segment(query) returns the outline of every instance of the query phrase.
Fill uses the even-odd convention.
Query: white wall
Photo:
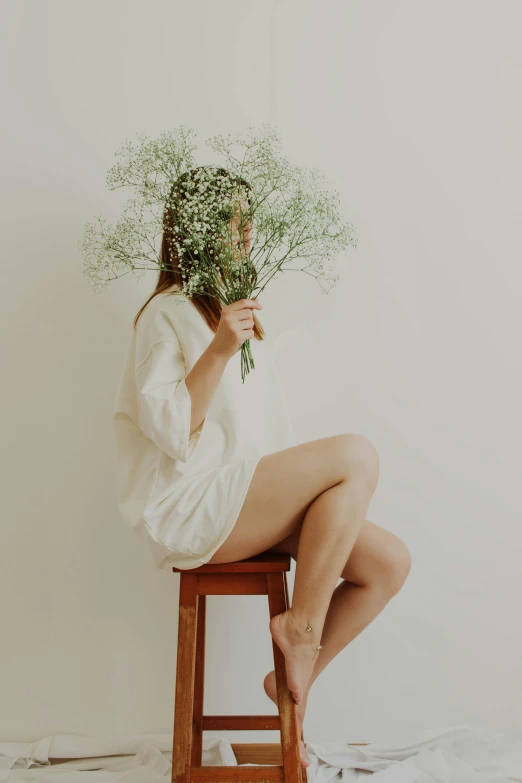
[[[100,298],[89,291],[77,245],[85,221],[101,211],[114,218],[127,195],[107,192],[103,180],[119,143],[141,131],[152,136],[182,123],[199,130],[201,139],[268,121],[278,126],[289,157],[319,167],[341,193],[345,214],[356,224],[360,246],[339,259],[340,284],[326,297],[306,275],[282,277],[264,295],[263,323],[277,338],[278,360],[299,441],[341,432],[360,432],[372,439],[381,454],[381,481],[367,516],[406,540],[414,561],[406,586],[387,608],[325,671],[312,690],[304,734],[310,740],[370,741],[389,731],[473,723],[510,730],[521,723],[520,416],[520,234],[522,162],[522,52],[519,43],[522,7],[518,0],[385,0],[253,2],[226,0],[216,2],[5,0],[1,7],[5,121],[2,132],[2,296],[4,486],[0,548],[2,641],[0,740],[26,740],[57,732],[112,734],[169,732],[172,726],[177,624],[178,576],[155,569],[145,546],[126,529],[116,510],[114,451],[110,415],[132,318],[154,286],[155,274],[138,284],[124,277]],[[207,712],[272,712],[261,683],[272,662],[264,598],[209,598]]]

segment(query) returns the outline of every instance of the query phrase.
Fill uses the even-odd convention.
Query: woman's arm
[[[252,309],[262,309],[262,305],[255,299],[241,299],[223,308],[221,313],[220,320],[216,334],[209,346],[202,354],[186,377],[185,382],[192,401],[190,430],[191,434],[202,422],[207,414],[210,404],[229,359],[240,349],[243,342],[254,336]]]
[[[215,349],[213,340],[194,365],[192,369],[184,379],[191,398],[191,411],[190,434],[200,425],[205,417],[229,358]]]

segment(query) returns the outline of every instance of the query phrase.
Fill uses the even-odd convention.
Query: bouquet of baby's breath
[[[357,242],[353,225],[340,219],[338,193],[327,190],[324,177],[315,169],[308,169],[292,164],[281,154],[279,138],[269,125],[263,125],[258,132],[250,127],[245,135],[211,137],[205,143],[222,159],[219,165],[197,166],[194,157],[196,131],[182,126],[153,139],[139,134],[136,145],[128,141],[115,153],[119,161],[107,173],[107,185],[110,190],[128,186],[134,194],[124,206],[121,217],[112,228],[101,215],[86,225],[80,246],[84,255],[84,273],[91,281],[92,290],[97,293],[110,286],[110,281],[130,272],[138,278],[147,270],[171,269],[181,274],[181,293],[188,297],[202,294],[214,297],[224,306],[240,299],[258,296],[274,276],[280,272],[300,270],[314,277],[325,294],[339,278],[327,263],[332,256]],[[242,380],[254,365],[249,339],[241,347]],[[168,263],[159,248],[166,237],[169,244]]]

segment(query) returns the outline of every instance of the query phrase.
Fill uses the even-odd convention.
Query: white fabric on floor
[[[392,736],[365,746],[350,746],[342,742],[306,742],[311,765],[308,769],[308,783],[352,782],[366,780],[371,776],[371,783],[522,783],[522,734],[508,734],[468,725],[428,730]],[[67,734],[58,734],[32,743],[0,743],[0,781],[59,783],[165,783],[170,782],[172,738],[167,734],[147,735],[109,739]],[[205,733],[203,744],[203,765],[236,766],[236,761],[229,740],[222,735]],[[66,759],[53,764],[50,759]]]

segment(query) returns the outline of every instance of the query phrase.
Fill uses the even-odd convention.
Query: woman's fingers
[[[251,309],[262,309],[263,307],[260,302],[256,299],[241,299],[234,302],[227,306],[227,309],[236,310],[241,310],[246,308]]]

